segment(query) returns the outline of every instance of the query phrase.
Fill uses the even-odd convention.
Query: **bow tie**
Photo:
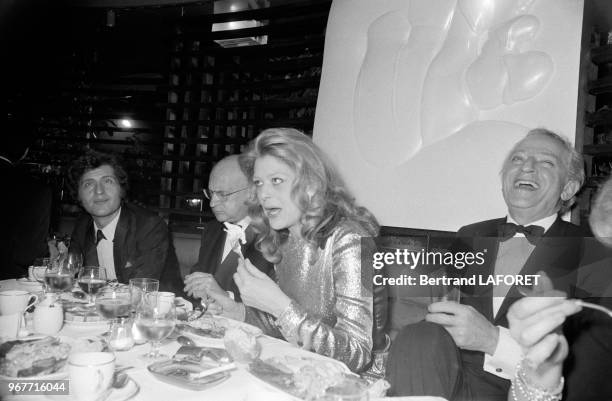
[[[224,222],[225,229],[224,230],[227,234],[228,239],[232,245],[232,248],[234,248],[238,245],[238,241],[241,245],[246,243],[245,228],[239,225],[227,222]]]
[[[523,233],[530,244],[535,245],[540,238],[541,238],[545,231],[543,227],[535,225],[524,226],[511,223],[502,223],[499,228],[499,236],[502,242],[508,240],[513,237],[518,233]]]

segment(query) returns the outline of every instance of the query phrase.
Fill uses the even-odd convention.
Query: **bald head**
[[[248,180],[240,168],[237,155],[231,155],[219,161],[212,170],[210,175],[208,189],[211,194],[210,205],[213,212],[218,221],[236,223],[243,219],[248,214],[246,202],[249,194],[248,187]]]

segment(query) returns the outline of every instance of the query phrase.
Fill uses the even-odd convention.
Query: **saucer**
[[[29,291],[38,290],[42,291],[42,283],[39,282],[34,280],[30,280],[27,278],[20,278],[16,280],[17,284],[21,286],[27,287]]]
[[[135,397],[140,391],[140,387],[132,378],[128,376],[128,382],[124,388],[118,389],[113,389],[109,394],[105,401],[126,401],[131,399]],[[62,401],[77,401],[77,398],[73,394],[65,395],[55,395],[45,394],[47,399]]]

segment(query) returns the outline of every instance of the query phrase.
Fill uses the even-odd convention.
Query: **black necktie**
[[[513,237],[518,233],[523,233],[530,244],[535,245],[544,233],[544,228],[540,226],[534,225],[525,226],[519,225],[512,223],[502,223],[499,228],[499,236],[502,241],[506,241]]]
[[[96,246],[98,245],[101,240],[106,239],[104,233],[103,234],[102,230],[98,229],[96,233]]]

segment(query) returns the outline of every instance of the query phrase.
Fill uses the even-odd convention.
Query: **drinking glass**
[[[143,295],[142,300],[136,310],[134,322],[142,336],[151,344],[151,351],[142,357],[146,359],[151,360],[162,358],[166,358],[169,356],[160,354],[159,349],[162,340],[169,336],[174,329],[176,321],[176,310],[174,302],[174,296],[170,296],[166,293],[152,292]]]
[[[106,285],[106,271],[104,267],[92,266],[86,266],[79,271],[78,278],[78,285],[84,292],[88,294],[88,302],[87,306],[95,306],[95,298],[98,291]]]
[[[134,278],[129,280],[129,285],[131,297],[131,301],[132,311],[136,311],[138,306],[142,301],[144,293],[145,294],[159,291],[159,280],[150,278]]]
[[[130,290],[128,286],[121,284],[114,284],[108,285],[98,291],[95,301],[96,308],[99,314],[105,318],[110,319],[116,318],[120,316],[130,316]]]
[[[70,267],[75,274],[78,274],[83,265],[83,257],[81,252],[70,251],[60,257],[63,258],[63,262]]]
[[[56,259],[49,264],[45,271],[45,282],[47,291],[60,293],[66,291],[70,291],[73,285],[74,273],[70,265]]]
[[[46,270],[50,263],[50,258],[37,258],[34,262],[32,269],[32,275],[36,281],[41,282],[44,286],[45,280],[45,274]]]

